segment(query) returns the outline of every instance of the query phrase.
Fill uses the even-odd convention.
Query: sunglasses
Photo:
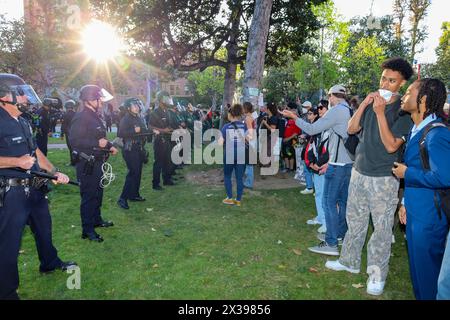
[[[326,109],[324,106],[319,106],[318,109],[321,110]]]

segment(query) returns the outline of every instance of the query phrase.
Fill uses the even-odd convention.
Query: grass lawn
[[[244,194],[242,207],[229,207],[220,203],[224,196],[224,187],[206,187],[181,180],[179,184],[159,192],[151,190],[151,159],[144,169],[141,194],[148,200],[142,203],[130,203],[131,210],[122,210],[116,204],[125,177],[126,167],[120,154],[110,161],[117,176],[115,181],[105,191],[102,213],[104,218],[114,220],[114,228],[97,230],[106,240],[101,244],[80,239],[81,231],[79,209],[80,198],[77,188],[72,186],[57,186],[50,194],[54,242],[62,259],[77,261],[81,269],[81,290],[70,290],[65,286],[69,274],[59,272],[42,276],[38,271],[39,263],[33,237],[28,227],[23,239],[19,265],[21,284],[19,290],[22,299],[413,299],[405,241],[398,230],[390,262],[390,270],[384,294],[378,298],[367,295],[365,291],[366,254],[364,248],[362,273],[357,275],[328,271],[324,266],[328,257],[308,252],[307,247],[318,243],[315,228],[304,223],[315,214],[313,195],[300,195],[300,188],[271,191],[256,191]],[[68,150],[49,150],[49,158],[62,170],[75,177],[73,168],[64,166],[68,161]],[[192,165],[179,172],[202,169],[206,167]]]

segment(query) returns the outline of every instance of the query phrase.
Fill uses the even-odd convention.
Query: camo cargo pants
[[[341,264],[354,269],[360,269],[361,259],[361,252],[365,242],[367,233],[370,215],[372,218],[374,229],[367,246],[367,273],[374,276],[377,281],[385,281],[388,273],[389,264],[389,260],[391,252],[392,230],[395,214],[398,202],[398,196],[399,182],[394,176],[384,177],[373,177],[362,175],[353,168],[351,176],[347,205],[347,218],[348,230],[345,236],[339,261]]]

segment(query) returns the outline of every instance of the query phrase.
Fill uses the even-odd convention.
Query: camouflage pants
[[[348,267],[356,269],[360,269],[361,259],[361,252],[365,242],[369,223],[369,218],[371,215],[373,221],[374,229],[367,246],[367,273],[375,276],[377,281],[385,281],[388,271],[391,251],[392,229],[395,214],[398,202],[398,194],[399,182],[394,176],[384,177],[373,177],[362,175],[353,168],[350,182],[348,199],[347,204],[347,218],[348,230],[345,236],[339,261],[342,264]]]

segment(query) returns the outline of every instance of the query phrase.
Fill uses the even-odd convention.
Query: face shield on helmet
[[[18,107],[19,111],[24,112],[28,111],[30,105],[35,104],[40,104],[42,103],[40,99],[36,93],[31,85],[26,84],[24,80],[18,76],[13,74],[0,73],[0,101],[7,104],[14,105]],[[7,100],[5,98],[8,94],[12,97]]]
[[[172,106],[174,105],[173,100],[170,96],[163,96],[161,100],[159,101],[161,102],[165,104],[165,105]]]
[[[103,102],[108,102],[112,100],[113,99],[114,99],[113,95],[110,94],[106,89],[102,88],[101,87],[100,94],[100,100]]]
[[[96,85],[86,85],[82,87],[80,91],[80,95],[79,99],[83,101],[96,101],[107,102],[113,99],[114,98],[107,90]]]
[[[14,97],[15,94],[17,98],[18,97],[22,97],[25,96],[27,99],[27,104],[35,105],[36,104],[42,104],[42,102],[39,97],[36,93],[32,86],[28,85],[18,85],[16,86],[12,86],[10,87]]]

